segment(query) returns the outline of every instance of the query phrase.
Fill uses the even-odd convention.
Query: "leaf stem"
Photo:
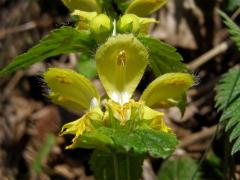
[[[118,180],[119,180],[119,172],[118,159],[116,153],[113,153],[114,168],[114,174],[115,178],[113,179]]]
[[[127,174],[127,180],[130,180],[130,164],[129,157],[129,153],[127,153],[126,158],[126,166],[127,170],[126,168]]]

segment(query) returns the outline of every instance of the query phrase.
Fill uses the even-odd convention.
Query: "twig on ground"
[[[215,125],[209,128],[204,128],[202,131],[195,133],[184,139],[182,141],[178,146],[178,148],[185,148],[190,145],[197,143],[200,141],[207,139],[208,139],[213,136],[217,128],[217,125]]]
[[[0,100],[3,101],[7,98],[16,86],[21,78],[23,77],[24,73],[24,72],[20,70],[19,72],[18,70],[6,86],[3,91],[3,93]]]
[[[4,29],[0,29],[0,40],[5,38],[10,35],[22,32],[28,31],[34,29],[38,27],[47,27],[52,23],[52,19],[48,17],[45,17],[40,20],[38,21],[31,21],[21,25],[14,27]]]
[[[215,47],[202,55],[189,63],[188,65],[189,69],[195,70],[196,69],[212,59],[218,55],[224,52],[229,48],[232,43],[231,42],[227,40],[228,41],[225,41]]]

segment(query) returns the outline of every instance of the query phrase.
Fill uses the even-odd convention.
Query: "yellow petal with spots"
[[[109,97],[116,102],[120,103],[122,105],[127,102],[128,102],[142,77],[148,62],[148,54],[147,50],[133,35],[129,34],[130,35],[124,34],[109,38],[108,41],[99,48],[96,53],[96,60],[97,70],[101,81]]]
[[[162,7],[167,1],[168,0],[133,0],[130,4],[126,11],[126,13],[131,13],[135,14],[139,16],[146,16],[156,11]]]
[[[44,79],[51,91],[50,96],[54,102],[67,108],[75,110],[86,110],[90,108],[92,106],[98,106],[100,99],[99,95],[96,89],[92,83],[88,79],[81,75],[69,69],[55,68],[50,68],[44,75]]]
[[[187,90],[189,88],[194,84],[194,79],[192,75],[185,73],[168,73],[161,76],[156,79],[146,88],[141,97],[141,100],[144,101],[147,106],[151,107],[162,104],[169,104],[169,101],[178,101]]]

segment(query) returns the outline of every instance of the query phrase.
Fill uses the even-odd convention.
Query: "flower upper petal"
[[[67,108],[71,108],[74,110],[84,110],[88,109],[92,106],[96,106],[99,104],[100,98],[98,93],[95,87],[94,86],[88,79],[81,75],[69,69],[55,68],[50,68],[44,75],[44,79],[48,86],[51,90],[50,97],[54,102],[63,106]]]
[[[94,12],[92,11],[100,12],[101,10],[101,8],[98,2],[96,1],[98,0],[62,0],[62,1],[67,8],[71,11],[78,9],[80,10]]]
[[[131,13],[135,14],[139,16],[146,16],[154,12],[163,6],[167,1],[168,0],[133,0],[130,4],[126,11],[126,13]]]
[[[109,97],[116,102],[120,103],[121,105],[129,101],[134,91],[143,75],[143,74],[148,62],[148,54],[147,50],[133,35],[129,34],[130,35],[124,34],[109,38],[109,40],[99,48],[96,54],[96,58],[97,70],[101,81]]]
[[[152,107],[156,105],[163,104],[169,104],[168,102],[169,100],[174,101],[178,101],[181,97],[184,92],[194,84],[194,79],[192,75],[185,73],[168,73],[161,76],[156,79],[146,88],[141,97],[141,100],[144,101],[147,106]]]

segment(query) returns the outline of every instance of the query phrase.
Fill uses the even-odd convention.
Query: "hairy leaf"
[[[182,180],[189,180],[193,179],[196,180],[200,180],[200,173],[197,173],[195,176],[195,171],[197,168],[197,164],[194,160],[189,157],[183,157],[175,160],[169,160],[164,162],[158,174],[158,179],[161,180],[171,180],[175,179]],[[194,179],[193,177],[194,176]]]
[[[61,54],[65,54],[73,52],[87,51],[91,51],[91,49],[95,47],[93,46],[90,37],[90,33],[86,31],[78,31],[71,27],[63,27],[53,31],[47,36],[42,39],[41,42],[29,50],[25,53],[16,57],[12,62],[3,69],[0,72],[0,76],[6,75],[19,69],[27,67],[36,62],[44,60],[50,57],[56,56]]]
[[[228,29],[230,36],[231,39],[233,39],[231,40],[235,42],[239,49],[240,49],[240,29],[237,24],[235,24],[233,20],[227,16],[224,12],[220,11],[219,10],[219,14],[224,18],[224,22]]]
[[[171,46],[156,39],[152,38],[148,36],[143,36],[143,35],[138,37],[138,38],[148,49],[150,61],[150,66],[152,69],[155,75],[158,76],[165,73],[172,72],[186,72],[187,70],[186,66],[182,63],[182,57],[178,52],[177,53],[175,48]]]
[[[240,106],[240,69],[238,68],[232,68],[228,73],[224,74],[219,83],[217,88],[216,103],[215,105],[218,109],[218,111],[223,111],[220,121],[221,122],[225,125],[225,130],[227,131],[231,131],[230,138],[229,140],[232,141],[238,138],[234,145],[232,149],[232,154],[233,154],[240,150],[239,140],[240,134],[240,110],[239,112]]]
[[[114,149],[119,152],[128,152],[133,151],[139,154],[149,153],[151,155],[155,157],[160,157],[165,158],[170,155],[171,155],[175,148],[178,142],[174,134],[162,132],[150,129],[137,129],[133,131],[130,131],[126,129],[120,128],[122,129],[118,129],[106,128],[102,127],[92,132],[85,133],[80,137],[76,141],[76,147],[90,148],[94,148],[102,150],[106,150],[107,147],[110,147],[110,149]]]

